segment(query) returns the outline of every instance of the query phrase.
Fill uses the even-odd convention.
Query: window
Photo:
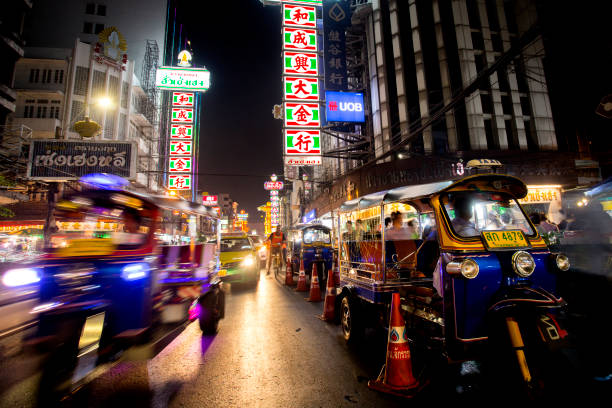
[[[94,15],[95,13],[95,5],[96,7],[95,3],[87,3],[85,13],[87,14]]]
[[[234,252],[247,251],[252,249],[251,242],[246,238],[222,238],[221,241],[221,252]]]
[[[72,104],[71,113],[71,122],[76,122],[83,119],[84,117],[84,102],[74,100]]]
[[[94,70],[93,75],[92,87],[93,91],[92,96],[95,98],[106,94],[106,88],[105,84],[106,76],[104,72],[100,71]]]
[[[32,105],[26,105],[24,109],[24,113],[23,117],[26,118],[33,118],[34,116],[34,106]]]
[[[104,5],[98,5],[97,10],[97,15],[102,16],[106,16],[106,6]]]
[[[64,71],[62,70],[55,70],[55,75],[54,82],[57,83],[61,84],[63,83],[64,75]]]
[[[442,198],[446,214],[456,235],[463,237],[478,237],[481,231],[510,230],[520,230],[528,236],[535,235],[527,219],[515,199],[506,193],[488,192],[464,192],[457,193],[450,193]]]
[[[47,114],[47,107],[45,106],[38,106],[37,109],[37,113],[36,117],[39,118],[46,118]]]
[[[129,108],[128,107],[128,102],[129,84],[125,81],[122,82],[121,99],[121,107],[125,109]]]
[[[31,69],[30,72],[29,82],[32,83],[37,83],[39,80],[39,74],[40,70],[38,69]]]
[[[83,96],[86,95],[87,87],[88,68],[79,66],[77,66],[76,71],[75,77],[74,94]]]
[[[127,122],[127,115],[123,113],[121,115],[120,113],[120,118],[118,134],[118,140],[122,141],[126,140]]]
[[[88,34],[92,34],[93,32],[93,23],[89,22],[84,22],[83,27],[83,33]]]
[[[331,238],[330,233],[328,230],[316,228],[306,228],[303,233],[303,242],[306,244],[310,244],[314,242],[331,243]]]
[[[483,112],[484,113],[492,114],[493,112],[493,105],[491,96],[489,94],[481,93],[481,101]]]
[[[104,24],[95,24],[95,34],[98,34],[104,30]]]
[[[110,110],[106,112],[104,124],[103,135],[105,139],[109,139],[109,140],[113,139],[115,127],[115,113]]]

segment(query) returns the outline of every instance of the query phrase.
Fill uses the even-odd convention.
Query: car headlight
[[[266,247],[261,247],[259,250],[259,254],[262,256],[266,254]]]
[[[456,276],[462,276],[468,279],[473,279],[477,277],[479,273],[479,265],[473,260],[468,258],[458,262],[449,262],[446,267],[446,271],[451,275]]]
[[[528,252],[522,251],[518,251],[512,255],[512,265],[515,273],[521,277],[529,277],[534,272],[535,268],[535,262],[532,256]]]
[[[249,256],[245,257],[241,264],[244,267],[248,267],[254,265],[254,263],[255,261],[253,256],[251,255],[247,255]]]
[[[558,268],[562,271],[566,271],[569,270],[570,266],[570,262],[568,257],[564,254],[557,254],[555,258],[556,264]]]
[[[140,263],[135,263],[129,264],[123,267],[121,271],[121,277],[127,281],[131,281],[143,279],[149,276],[149,271],[150,269],[148,264],[142,262]]]
[[[8,287],[16,287],[28,285],[38,283],[41,279],[41,273],[38,269],[32,268],[17,268],[8,270],[3,274],[2,281],[3,284]]]

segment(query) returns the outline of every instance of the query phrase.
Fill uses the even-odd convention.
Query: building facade
[[[529,185],[555,185],[562,189],[599,180],[598,170],[577,156],[567,133],[556,132],[546,70],[546,50],[539,24],[537,2],[532,0],[373,0],[352,2],[352,25],[346,29],[347,39],[359,46],[347,49],[348,91],[363,92],[365,96],[366,123],[354,128],[355,136],[343,134],[344,141],[331,135],[323,142],[325,159],[322,167],[311,171],[315,181],[313,199],[303,204],[292,201],[292,208],[301,205],[290,221],[295,224],[305,212],[314,209],[322,216],[352,198],[398,186],[458,178],[465,174],[463,166],[471,158],[496,158],[505,164],[508,172],[523,178]]]

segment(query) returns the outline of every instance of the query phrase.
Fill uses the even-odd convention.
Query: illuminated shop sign
[[[282,190],[284,186],[283,182],[281,181],[268,181],[264,183],[264,189],[267,190]]]
[[[191,175],[169,175],[168,190],[191,190]]]
[[[285,132],[285,155],[300,155],[304,156],[309,155],[321,155],[320,134],[320,130],[286,129]]]
[[[326,105],[326,118],[328,122],[365,122],[364,102],[363,93],[325,91]]]
[[[170,157],[169,162],[169,172],[190,172],[192,169],[192,160],[190,156],[185,158],[181,157]]]
[[[201,198],[203,198],[203,204],[209,206],[216,206],[218,203],[218,196],[214,195],[205,195]]]
[[[172,139],[192,139],[193,135],[193,125],[183,124],[171,124],[171,130],[170,134]]]
[[[179,141],[171,140],[170,143],[170,154],[173,155],[187,155],[191,156],[192,152],[192,141]]]
[[[307,28],[316,28],[316,8],[311,6],[305,6],[289,4],[283,4],[283,25],[304,27]]]
[[[285,164],[289,166],[299,166],[318,165],[322,165],[322,156],[285,156]]]
[[[519,199],[520,204],[528,204],[549,203],[553,201],[561,200],[561,185],[547,186],[532,186],[528,186],[528,193],[523,199]]]
[[[285,102],[285,127],[320,127],[320,108],[318,103],[301,103]]]
[[[285,95],[285,99],[290,100],[312,100],[316,101],[319,100],[319,91],[317,78],[313,78],[291,77],[287,76],[284,78],[285,90],[284,88]]]
[[[314,76],[318,75],[318,57],[316,53],[306,53],[285,51],[283,54],[283,73],[286,75],[305,75]]]
[[[194,103],[195,95],[194,93],[184,92],[173,92],[172,98],[172,102],[173,106],[188,107],[194,107]]]
[[[194,110],[189,108],[172,108],[171,113],[171,122],[183,122],[192,123],[194,118]]]
[[[283,47],[288,50],[305,51],[317,51],[317,31],[314,29],[308,29],[289,27],[283,27]]]
[[[206,92],[210,86],[210,72],[204,68],[190,68],[168,67],[158,67],[156,74],[156,87],[160,89],[171,90],[177,90],[197,92]]]

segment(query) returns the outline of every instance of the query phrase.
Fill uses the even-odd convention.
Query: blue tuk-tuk
[[[326,226],[315,224],[301,224],[288,231],[288,254],[292,267],[294,273],[298,273],[300,268],[301,262],[303,261],[306,275],[311,276],[313,265],[317,268],[317,273],[319,281],[323,285],[327,278],[327,272],[332,268],[333,260],[333,254],[331,230]]]

